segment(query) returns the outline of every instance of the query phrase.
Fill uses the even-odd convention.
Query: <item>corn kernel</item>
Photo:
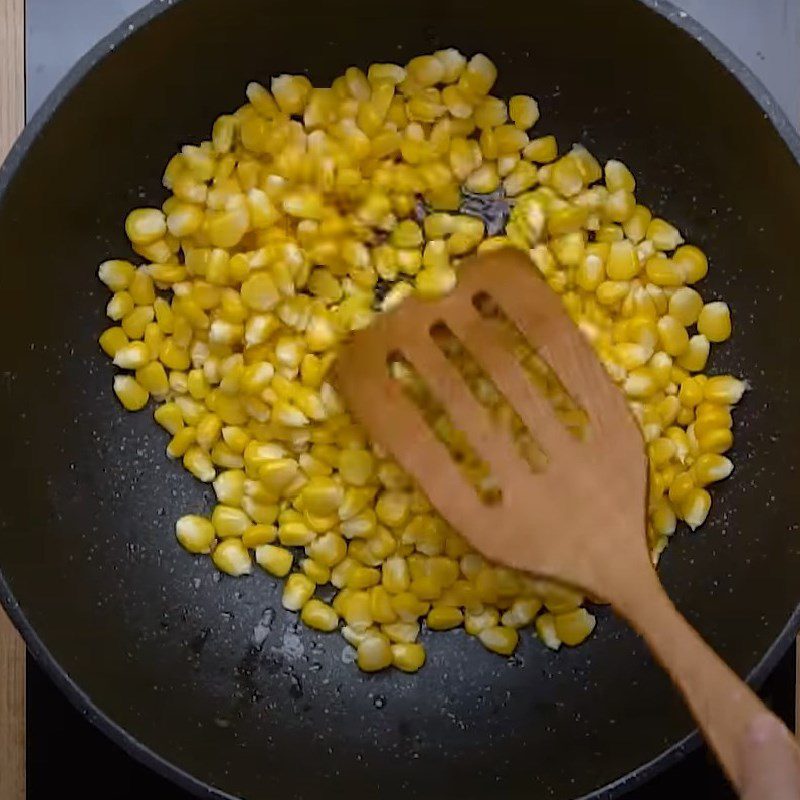
[[[418,671],[425,664],[425,651],[422,645],[418,643],[396,643],[391,645],[392,665],[404,672],[411,673]]]
[[[176,536],[181,545],[191,553],[206,554],[210,552],[215,539],[215,531],[211,522],[206,518],[195,515],[187,515],[180,518],[176,523]]]
[[[705,305],[701,311],[697,321],[697,328],[699,333],[705,335],[708,340],[715,343],[722,342],[731,337],[731,325],[730,310],[725,302],[713,302]]]
[[[357,645],[357,665],[362,671],[369,672],[375,672],[386,668],[392,664],[392,650],[388,638],[382,635],[372,635],[367,637]]]
[[[333,608],[327,604],[317,599],[309,599],[302,608],[301,619],[307,626],[313,629],[325,632],[329,632],[335,630],[338,626],[339,617]]]
[[[132,376],[126,375],[118,375],[114,377],[113,386],[113,390],[124,407],[130,411],[137,411],[143,408],[147,403],[149,399],[149,392],[135,380]]]
[[[592,632],[596,625],[596,618],[585,609],[581,608],[562,614],[557,614],[554,618],[555,633],[559,640],[568,646],[575,646],[583,642]]]

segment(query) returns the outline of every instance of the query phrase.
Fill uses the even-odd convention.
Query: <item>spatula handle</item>
[[[674,606],[654,573],[643,579],[637,591],[631,592],[625,602],[614,604],[643,637],[653,654],[666,670],[683,695],[698,725],[734,787],[741,793],[745,782],[746,772],[744,763],[749,740],[756,729],[773,728],[766,720],[772,718],[777,733],[770,747],[786,749],[784,763],[794,762],[795,791],[786,797],[800,797],[800,748],[789,732],[756,695],[725,663],[709,646]]]

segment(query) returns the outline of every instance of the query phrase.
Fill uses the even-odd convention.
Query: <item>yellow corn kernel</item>
[[[709,494],[705,489],[699,488],[694,488],[681,500],[680,504],[681,516],[691,529],[695,530],[704,523],[708,515],[711,504],[711,498]]]
[[[703,388],[703,399],[709,402],[724,405],[733,405],[739,402],[747,388],[747,384],[743,381],[731,376],[715,376],[708,379]]]
[[[635,192],[635,179],[625,164],[617,160],[609,160],[606,164],[604,170],[606,186],[610,192],[614,192],[618,190],[624,190],[628,192]]]
[[[470,173],[464,182],[465,188],[470,191],[478,193],[490,193],[495,191],[500,185],[500,177],[495,163],[491,161],[487,161]]]
[[[181,427],[173,436],[166,449],[168,457],[177,458],[184,456],[188,449],[195,441],[196,432],[194,427]]]
[[[179,407],[174,402],[167,402],[155,409],[154,414],[155,421],[171,434],[174,435],[185,426],[182,414]]]
[[[696,323],[703,308],[703,302],[700,294],[690,287],[681,287],[676,290],[669,299],[669,314],[675,318],[687,327]]]
[[[392,652],[388,637],[378,634],[365,637],[357,646],[357,656],[356,663],[361,670],[367,672],[375,672],[386,668],[392,664]]]
[[[169,391],[169,383],[167,375],[161,363],[153,361],[136,370],[135,376],[138,383],[144,388],[153,396],[157,398],[163,398]]]
[[[115,365],[125,369],[138,369],[148,363],[152,357],[149,348],[142,342],[135,341],[118,349],[114,357],[113,362]]]
[[[522,130],[526,130],[534,126],[539,118],[539,109],[538,104],[534,98],[524,95],[515,95],[510,98],[508,110],[510,118],[515,125]]]
[[[676,360],[677,364],[684,369],[690,372],[700,372],[705,368],[710,350],[710,345],[708,340],[704,334],[696,334],[690,338],[687,348]]]
[[[257,547],[255,551],[256,560],[259,565],[268,572],[276,577],[283,577],[287,575],[291,568],[293,560],[292,552],[282,547],[271,544],[264,544]]]
[[[154,312],[152,306],[141,306],[136,308],[123,318],[121,325],[122,329],[130,339],[141,339],[144,335],[147,325],[153,320]]]
[[[686,351],[689,345],[689,336],[685,328],[681,322],[671,315],[665,315],[659,319],[657,325],[660,344],[661,348],[670,356],[679,356]]]
[[[516,647],[519,639],[519,635],[516,629],[499,625],[495,625],[481,630],[477,635],[482,644],[490,651],[503,655],[510,655]]]
[[[498,98],[489,96],[479,102],[474,111],[474,122],[480,130],[489,129],[502,125],[506,122],[508,115],[505,102]]]
[[[212,482],[216,476],[216,470],[208,453],[202,448],[196,445],[191,445],[186,451],[183,457],[183,462],[184,466],[190,473],[203,482]],[[194,432],[196,438],[196,429]]]
[[[678,230],[673,226],[661,218],[653,218],[648,227],[646,237],[652,241],[656,249],[662,251],[670,251],[675,249],[684,242],[683,238]]]
[[[302,606],[301,619],[309,628],[325,632],[331,632],[337,628],[339,619],[335,610],[328,604],[316,599],[310,599]]]
[[[215,531],[211,522],[202,516],[194,515],[185,515],[176,521],[176,536],[181,545],[191,553],[206,554],[210,552],[215,539]]]
[[[135,380],[135,378],[129,375],[118,375],[114,377],[113,386],[114,392],[124,407],[130,411],[137,411],[143,408],[147,403],[149,399],[149,392]]]
[[[677,474],[670,484],[668,494],[670,501],[676,509],[695,488],[694,476],[688,471]]]
[[[704,253],[698,248],[692,245],[684,245],[677,248],[672,260],[677,264],[683,273],[684,281],[688,284],[695,283],[702,279],[708,273],[708,262]]]
[[[698,333],[705,335],[710,342],[722,342],[731,337],[731,323],[730,310],[725,302],[713,302],[705,305],[700,312],[697,322]]]
[[[108,355],[113,358],[119,350],[126,346],[130,342],[125,332],[121,327],[111,327],[104,331],[99,338],[99,343],[104,352]]]
[[[733,444],[733,434],[729,429],[716,427],[706,431],[701,435],[697,437],[697,443],[701,452],[706,453],[713,453],[720,454],[726,452]]]
[[[709,484],[726,479],[733,472],[733,463],[726,457],[717,453],[709,452],[705,452],[699,456],[692,467],[697,485],[703,487]]]
[[[277,537],[277,530],[275,526],[271,524],[263,524],[260,523],[249,526],[242,535],[242,540],[245,546],[249,548],[256,548],[274,542]]]
[[[523,157],[528,160],[537,163],[545,164],[553,161],[557,158],[558,154],[557,142],[554,136],[549,135],[531,140],[523,150]]]
[[[560,641],[569,646],[575,646],[583,642],[592,632],[596,625],[596,618],[585,609],[581,608],[562,614],[557,614],[554,618],[554,626],[556,635]]]
[[[384,561],[382,565],[382,584],[391,594],[400,594],[406,592],[410,585],[410,575],[407,563],[404,558],[397,556],[392,556]]]
[[[389,527],[395,528],[404,525],[408,519],[410,511],[410,498],[408,494],[404,492],[396,492],[389,491],[381,493],[378,499],[375,508],[376,515],[378,520]]]
[[[252,522],[248,516],[241,509],[221,504],[216,504],[212,513],[211,521],[215,529],[217,534],[220,538],[233,537],[241,537],[248,528],[252,527]]]
[[[107,316],[112,320],[117,321],[121,320],[133,311],[135,306],[134,301],[129,292],[121,290],[116,292],[109,301],[106,308]]]
[[[493,608],[486,608],[478,612],[473,612],[467,609],[464,615],[464,627],[467,633],[471,635],[478,635],[484,630],[497,626],[499,622],[499,614],[497,610]]]
[[[248,551],[239,538],[231,538],[220,541],[212,552],[212,560],[216,567],[223,572],[236,577],[250,573],[252,569],[252,562]]]
[[[647,259],[645,263],[645,270],[648,280],[652,283],[658,286],[681,286],[685,280],[683,271],[673,259],[666,258],[657,254]]]
[[[396,643],[391,645],[392,665],[404,672],[411,673],[418,671],[425,664],[425,651],[423,646],[418,643],[402,643]]]
[[[150,244],[162,238],[167,231],[166,220],[162,210],[153,208],[139,208],[129,212],[125,222],[125,230],[129,239],[133,244],[140,245]]]
[[[370,608],[370,614],[374,622],[381,624],[389,624],[397,621],[397,615],[392,604],[391,596],[385,588],[381,584],[373,585],[369,590]]]
[[[431,630],[449,630],[459,626],[463,623],[464,617],[462,612],[459,608],[450,606],[438,605],[434,604],[426,617],[426,623]]]
[[[501,620],[502,626],[513,628],[520,628],[529,625],[536,617],[542,606],[542,601],[535,597],[516,598],[507,610],[502,615]]]
[[[121,260],[109,260],[100,264],[98,271],[98,276],[103,283],[113,292],[120,292],[128,288],[136,272],[134,266],[127,261]]]
[[[299,573],[293,573],[286,580],[282,597],[282,604],[285,609],[292,611],[298,611],[312,598],[315,588],[315,584],[306,575]],[[263,547],[271,547],[269,544]]]
[[[355,449],[357,450],[346,450],[341,453],[338,466],[342,479],[346,482],[351,485],[360,487],[365,485],[373,476],[375,472],[374,458],[369,451]]]
[[[408,591],[393,595],[392,602],[394,609],[401,621],[406,622],[414,622],[421,617],[428,613],[430,607],[429,603],[421,600],[414,594]]]
[[[551,650],[558,650],[562,643],[556,632],[554,615],[545,612],[536,618],[535,625],[537,635],[542,642]]]
[[[281,523],[278,529],[278,537],[281,544],[288,547],[295,546],[300,546],[304,547],[310,544],[315,538],[315,533],[305,523],[298,521]]]
[[[420,626],[418,622],[395,622],[382,625],[381,630],[393,643],[410,644],[415,642],[420,632]]]
[[[611,243],[607,259],[605,263],[605,268],[608,276],[611,280],[618,281],[626,281],[630,280],[637,275],[640,269],[640,265],[634,251],[633,246],[630,242],[624,240]]]

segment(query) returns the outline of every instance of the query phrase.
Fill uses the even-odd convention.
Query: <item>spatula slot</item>
[[[534,345],[526,338],[513,320],[508,316],[492,294],[486,291],[480,291],[473,294],[471,300],[476,311],[493,328],[495,335],[503,341],[508,351],[512,353],[521,366],[524,373],[537,392],[547,399],[553,408],[557,417],[573,436],[581,441],[588,433],[589,419],[586,413],[569,393],[555,372],[537,352]]]
[[[535,441],[524,422],[508,401],[489,373],[484,370],[445,322],[437,322],[430,329],[431,338],[448,360],[456,369],[476,400],[486,409],[498,429],[498,435],[504,435],[514,442],[518,452],[533,472],[540,472],[546,467],[547,457]]]
[[[387,368],[391,379],[402,389],[403,393],[419,411],[426,424],[439,441],[444,445],[453,461],[475,491],[482,503],[489,506],[498,504],[502,499],[502,493],[499,482],[492,472],[490,465],[483,459],[466,434],[457,427],[452,418],[426,381],[413,364],[400,350],[393,350],[387,357]]]

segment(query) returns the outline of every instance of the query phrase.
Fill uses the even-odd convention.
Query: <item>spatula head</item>
[[[642,436],[625,400],[562,305],[560,298],[547,286],[525,253],[507,248],[477,256],[461,263],[457,288],[445,298],[432,302],[410,297],[398,309],[378,317],[370,327],[357,333],[339,357],[338,384],[353,413],[371,435],[413,476],[445,519],[485,556],[497,562],[568,582],[605,598],[622,571],[649,562],[645,535],[646,460]],[[390,362],[399,356],[410,364],[499,482],[499,496],[491,504],[481,498],[390,370]],[[533,471],[503,427],[487,412],[431,335],[444,326],[450,331],[513,407],[546,457],[545,469]],[[499,329],[477,309],[492,300],[557,377],[589,422],[584,437],[578,438],[569,431],[523,369]]]

